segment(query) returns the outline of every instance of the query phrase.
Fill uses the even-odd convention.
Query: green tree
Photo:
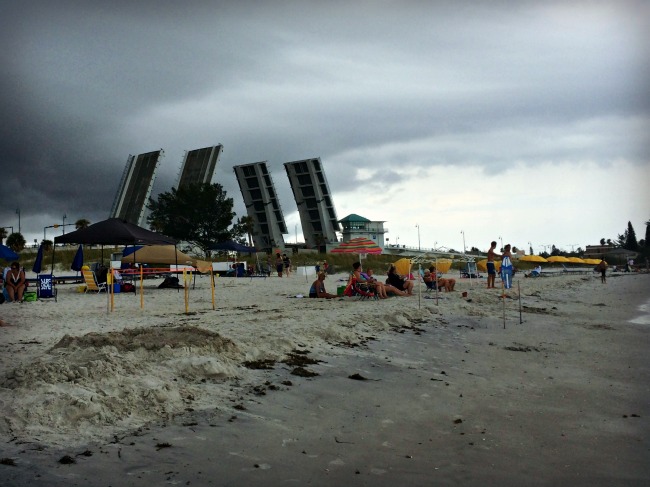
[[[253,235],[254,219],[249,216],[244,216],[239,218],[231,230],[232,239],[240,243],[248,246],[253,248]]]
[[[645,239],[644,239],[646,248],[647,247],[650,247],[650,220],[649,220],[645,222],[646,228],[645,235]]]
[[[186,241],[200,248],[206,256],[210,255],[209,248],[212,244],[232,239],[233,233],[229,229],[236,214],[233,210],[233,198],[227,198],[226,192],[220,184],[198,183],[159,194],[157,200],[151,199],[147,206],[150,211],[147,221],[153,229],[173,238]]]
[[[630,221],[628,221],[628,227],[626,233],[626,239],[624,248],[628,250],[637,251],[638,249],[638,244],[635,231]]]
[[[606,244],[606,240],[605,238],[601,238],[600,241],[600,245],[604,246]]]
[[[22,234],[16,232],[9,235],[6,240],[6,245],[10,248],[15,252],[21,252],[25,248],[26,242]]]
[[[81,219],[80,219],[75,222],[75,226],[76,230],[79,230],[87,228],[92,223],[88,220],[83,218]]]

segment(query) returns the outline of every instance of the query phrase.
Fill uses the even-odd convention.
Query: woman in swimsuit
[[[17,301],[22,302],[26,284],[25,274],[23,269],[21,269],[18,262],[13,262],[9,271],[7,272],[5,285],[6,287],[10,302]]]

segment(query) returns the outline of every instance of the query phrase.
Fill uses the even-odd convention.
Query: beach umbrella
[[[406,258],[402,258],[393,263],[396,269],[396,272],[401,275],[408,275],[410,274],[411,266],[411,259]]]
[[[42,243],[39,247],[35,261],[32,270],[34,273],[38,274],[40,273],[42,269],[43,253],[43,245]]]
[[[71,267],[71,269],[78,272],[82,270],[81,269],[83,265],[83,258],[84,260],[83,251],[83,246],[80,244],[74,257]]]
[[[451,268],[453,261],[449,259],[438,259],[435,261],[431,261],[431,265],[435,267],[437,275],[438,274],[443,274],[449,271]]]
[[[538,263],[544,263],[548,262],[548,260],[540,256],[536,255],[524,255],[518,260],[522,261]]]
[[[592,265],[596,265],[600,263],[600,259],[588,258],[590,259],[583,259],[586,264]]]
[[[547,258],[548,263],[549,262],[556,263],[568,263],[570,262],[569,259],[563,256],[551,256]]]
[[[375,242],[364,237],[357,237],[347,242],[343,242],[329,252],[334,253],[345,253],[368,254],[381,254],[383,249]]]
[[[581,264],[585,264],[586,263],[585,260],[582,259],[578,257],[568,257],[567,260],[571,263]]]
[[[10,248],[4,245],[5,244],[0,244],[0,258],[5,259],[3,260],[11,261],[18,260],[19,256],[19,255]]]

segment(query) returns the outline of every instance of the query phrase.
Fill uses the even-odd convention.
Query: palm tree
[[[89,220],[83,218],[81,219],[80,219],[75,222],[75,226],[76,230],[79,230],[87,228],[91,224]]]
[[[252,233],[253,229],[254,221],[253,217],[249,216],[245,216],[241,217],[240,222],[243,226],[247,234],[248,238],[248,245],[249,247],[253,247],[252,238]]]
[[[16,232],[8,236],[6,242],[7,246],[11,248],[15,252],[21,252],[25,248],[26,242],[22,234]]]

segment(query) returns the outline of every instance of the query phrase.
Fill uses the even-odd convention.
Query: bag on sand
[[[26,302],[33,302],[37,301],[37,293],[32,291],[33,292],[25,292],[23,296],[23,300]]]
[[[135,286],[131,283],[123,283],[121,286],[121,291],[124,292],[135,292]]]
[[[179,289],[184,287],[180,285],[179,280],[177,277],[166,277],[162,283],[157,287],[160,288],[168,288]]]

